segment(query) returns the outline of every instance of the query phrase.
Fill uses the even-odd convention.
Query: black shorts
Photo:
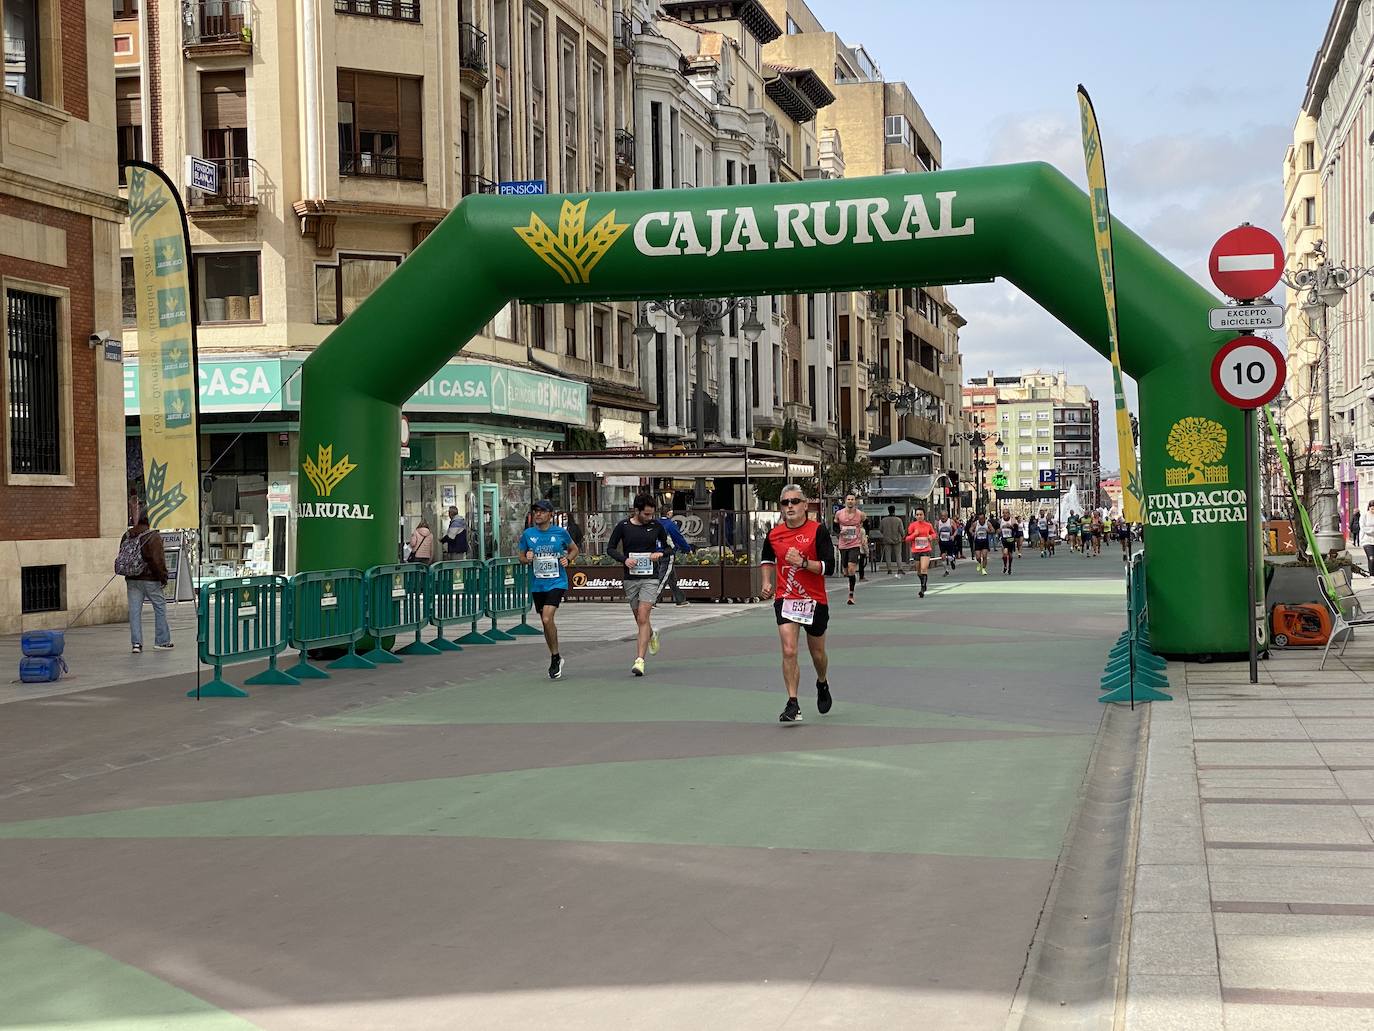
[[[986,551],[990,550],[990,546],[989,539],[985,538],[973,538],[973,551]]]
[[[1003,539],[1002,544],[1005,551],[1014,551],[1016,547],[1016,541],[1015,537],[1010,539]]]
[[[547,591],[531,591],[531,598],[533,610],[538,613],[545,606],[559,607],[565,596],[566,588],[555,588]]]
[[[944,541],[940,542],[940,550],[942,554],[951,555],[957,554],[958,550],[958,541]]]
[[[824,635],[828,629],[829,613],[828,603],[817,603],[813,616],[813,622],[809,625],[799,625],[810,637],[819,637]],[[774,606],[777,625],[781,626],[792,621],[782,618],[782,599],[775,599]]]
[[[851,564],[855,566],[859,566],[862,548],[854,547],[856,548],[840,549],[840,563],[842,567],[846,567]]]

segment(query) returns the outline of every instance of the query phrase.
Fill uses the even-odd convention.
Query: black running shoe
[[[817,709],[820,714],[826,714],[831,710],[833,702],[828,683],[828,681],[822,680],[816,681],[817,697]]]
[[[549,679],[554,680],[560,679],[563,673],[564,663],[560,655],[556,655],[551,658],[548,673]]]
[[[922,598],[926,595],[926,590],[924,586],[920,590],[918,594],[918,598]]]
[[[794,722],[801,722],[802,718],[799,707],[799,701],[795,698],[789,698],[785,708],[779,717],[779,722],[787,723]]]

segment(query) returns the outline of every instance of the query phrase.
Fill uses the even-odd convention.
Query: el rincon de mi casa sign
[[[353,508],[332,507],[297,519],[300,568],[367,567],[394,557],[400,481],[399,411],[507,304],[834,292],[1008,279],[1102,355],[1110,351],[1089,198],[1060,172],[1042,162],[889,176],[713,188],[527,197],[468,196],[306,362],[302,372],[302,505],[365,506],[374,518],[350,518]],[[1215,396],[1208,363],[1226,335],[1206,328],[1217,299],[1118,221],[1112,220],[1121,366],[1139,384],[1141,473],[1147,512],[1147,576],[1152,644],[1162,654],[1242,653],[1247,648],[1244,523],[1232,521],[1243,477],[1241,414]],[[326,453],[329,469],[318,490],[304,474],[307,459],[323,474]]]

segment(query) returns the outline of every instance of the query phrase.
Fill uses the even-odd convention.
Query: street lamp
[[[1369,268],[1344,266],[1328,261],[1319,242],[1316,252],[1320,260],[1314,268],[1304,268],[1284,278],[1284,284],[1301,293],[1300,307],[1320,344],[1319,357],[1321,364],[1320,425],[1321,443],[1319,487],[1314,502],[1313,520],[1318,548],[1324,555],[1343,548],[1344,542],[1339,523],[1339,510],[1334,479],[1334,453],[1332,442],[1330,310],[1340,304],[1350,287],[1370,273]]]
[[[649,313],[660,313],[670,318],[676,323],[689,347],[695,347],[696,371],[696,389],[694,398],[695,442],[697,450],[705,449],[705,413],[707,366],[707,346],[718,346],[723,338],[722,321],[735,310],[745,313],[745,320],[740,329],[746,341],[752,345],[760,339],[765,328],[758,318],[756,298],[752,297],[692,298],[644,301],[638,306],[637,321],[634,335],[641,348],[646,348],[654,342],[658,330],[649,322]],[[698,505],[705,496],[705,480],[698,477],[693,497]],[[665,399],[659,397],[660,406]]]
[[[1001,437],[994,438],[982,430],[986,420],[979,418],[977,427],[973,430],[953,433],[953,439],[966,441],[973,447],[976,457],[973,464],[976,475],[976,506],[981,512],[985,507],[985,476],[988,466],[985,456],[985,445],[991,440],[999,450],[1003,444]]]

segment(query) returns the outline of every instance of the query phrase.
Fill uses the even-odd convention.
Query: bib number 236
[[[783,601],[781,613],[785,620],[802,625],[811,625],[814,620],[816,601],[808,599],[787,599]]]

